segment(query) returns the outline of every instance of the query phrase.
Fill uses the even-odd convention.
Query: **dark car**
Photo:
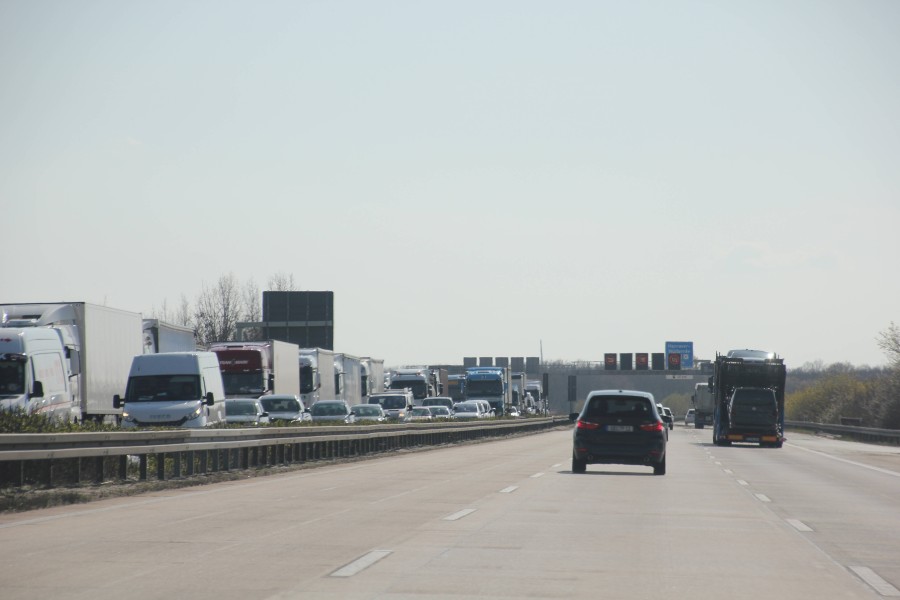
[[[664,475],[666,471],[666,456],[667,430],[657,410],[653,395],[647,392],[627,390],[602,390],[589,392],[581,413],[573,413],[569,416],[575,423],[573,438],[572,473],[585,473],[587,464],[619,464],[652,466],[655,475]]]

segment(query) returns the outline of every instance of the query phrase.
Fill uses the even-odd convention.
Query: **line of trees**
[[[151,317],[175,324],[194,328],[198,345],[207,345],[211,343],[235,340],[238,322],[259,322],[262,318],[262,301],[260,288],[252,278],[242,284],[232,272],[221,276],[213,285],[202,284],[201,291],[192,304],[183,293],[176,308],[170,308],[165,299],[159,308],[154,306],[149,313]],[[293,291],[297,289],[293,274],[277,273],[269,277],[267,289],[271,291]],[[260,334],[258,330],[248,330],[245,339],[256,339]]]
[[[789,373],[789,380],[804,382],[786,397],[785,417],[790,420],[835,424],[841,423],[842,419],[852,419],[863,426],[890,429],[900,429],[900,327],[891,322],[890,326],[877,336],[876,341],[888,358],[888,366],[883,368],[856,368],[843,362],[826,367],[819,365],[806,365],[802,368]]]

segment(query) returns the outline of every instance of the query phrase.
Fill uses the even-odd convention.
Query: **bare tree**
[[[262,320],[261,295],[259,288],[252,278],[244,285],[243,292],[243,298],[244,310],[241,320],[245,322],[259,322]],[[248,341],[259,340],[263,337],[261,328],[249,328],[244,330],[243,335],[243,339]]]
[[[278,272],[270,277],[268,281],[268,289],[271,291],[296,291],[296,286],[293,274],[286,274],[282,272]]]
[[[215,286],[209,287],[204,283],[195,308],[194,324],[197,332],[198,342],[205,345],[216,342],[234,340],[237,323],[244,311],[243,304],[237,281],[233,273],[220,277]]]
[[[889,326],[885,331],[880,332],[876,339],[878,345],[885,353],[893,366],[900,367],[900,328],[892,321]]]
[[[174,318],[176,324],[184,326],[193,327],[194,325],[192,321],[192,315],[189,301],[184,293],[182,293],[179,305]]]

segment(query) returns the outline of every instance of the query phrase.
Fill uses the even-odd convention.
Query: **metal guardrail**
[[[884,444],[900,445],[900,430],[871,428],[849,425],[824,424],[798,421],[785,421],[785,426],[788,428],[818,432],[850,438],[861,441]]]
[[[471,423],[413,424],[357,426],[270,427],[255,429],[225,429],[46,434],[0,434],[0,487],[21,487],[27,485],[54,486],[87,482],[160,480],[200,476],[214,473],[361,456],[413,447],[434,446],[540,431],[571,424],[565,416]]]

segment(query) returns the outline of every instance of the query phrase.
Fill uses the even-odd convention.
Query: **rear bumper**
[[[615,464],[638,465],[653,465],[662,462],[665,457],[665,443],[656,443],[649,445],[602,445],[580,444],[576,442],[573,450],[575,458],[583,460],[588,464]]]

